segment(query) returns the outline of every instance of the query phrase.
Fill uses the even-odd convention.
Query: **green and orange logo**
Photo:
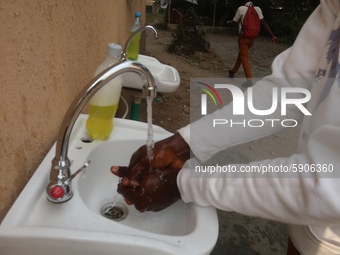
[[[215,106],[218,106],[218,102],[221,107],[223,103],[221,97],[215,88],[212,86],[202,82],[196,82],[201,85],[203,86],[195,86],[199,89],[204,92],[205,92],[205,94],[201,94],[201,113],[202,115],[206,115],[207,113],[207,94],[211,98],[214,103]]]

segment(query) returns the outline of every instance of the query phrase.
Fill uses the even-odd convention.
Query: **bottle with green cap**
[[[86,129],[89,136],[94,140],[107,140],[111,133],[114,126],[113,119],[117,111],[122,88],[122,80],[121,76],[117,76],[110,81],[105,85],[90,99],[89,106],[89,116],[86,122]],[[120,45],[113,43],[109,43],[107,46],[107,54],[105,59],[100,65],[95,72],[95,76],[104,70],[113,65],[119,62],[119,59],[121,54],[122,48]]]
[[[132,39],[127,49],[127,59],[132,60],[137,60],[138,58],[139,51],[140,45],[141,33],[139,33]],[[134,20],[130,29],[130,35],[134,32],[139,28],[142,27],[141,13],[136,11]]]

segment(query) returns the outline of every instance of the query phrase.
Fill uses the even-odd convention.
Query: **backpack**
[[[242,26],[243,36],[247,38],[254,39],[257,37],[260,32],[261,28],[261,25],[259,17],[257,12],[253,6],[249,6],[251,7],[248,7],[246,14],[245,14]]]

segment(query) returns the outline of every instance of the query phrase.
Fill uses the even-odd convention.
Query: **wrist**
[[[175,133],[175,134],[165,139],[156,142],[154,148],[154,157],[152,161],[154,167],[158,167],[172,169],[181,169],[183,165],[190,157],[190,147],[179,133]]]
[[[177,154],[177,155],[186,160],[190,158],[190,147],[186,142],[182,136],[177,132],[172,136],[170,137],[171,139],[170,145],[172,146],[174,152],[175,151]]]

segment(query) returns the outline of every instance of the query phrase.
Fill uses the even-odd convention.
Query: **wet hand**
[[[125,202],[129,205],[135,204],[134,205],[138,211],[142,212],[147,211],[158,211],[164,209],[169,206],[176,202],[180,198],[180,194],[177,185],[177,176],[180,169],[150,169],[142,172],[139,176],[138,185],[132,186],[123,177],[119,183],[117,191],[124,196]],[[116,175],[119,171],[119,167],[111,166],[111,172]]]
[[[190,148],[178,133],[168,138],[155,143],[154,150],[154,155],[152,160],[148,159],[146,146],[142,146],[132,155],[129,166],[125,167],[121,167],[115,166],[111,167],[111,172],[121,178],[117,191],[123,195],[127,204],[134,204],[137,209],[141,211],[147,210],[156,211],[163,209],[178,200],[180,197],[177,185],[177,175],[185,162],[190,156]]]
[[[186,160],[190,158],[190,148],[180,135],[177,133],[172,136],[163,140],[156,142],[154,146],[153,157],[150,161],[147,154],[147,149],[145,145],[139,148],[132,156],[128,167],[122,166],[112,171],[117,176],[123,177],[122,181],[126,186],[130,185],[130,186],[134,187],[138,186],[138,181],[140,176],[144,171],[148,171],[150,168],[155,169],[181,169]]]

